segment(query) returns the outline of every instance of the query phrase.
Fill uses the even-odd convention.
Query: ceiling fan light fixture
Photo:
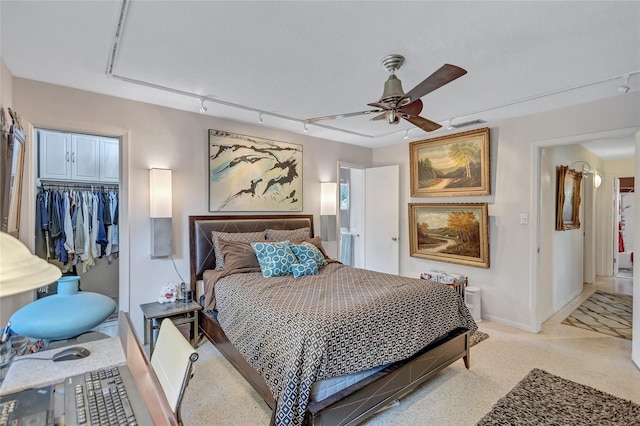
[[[390,103],[395,104],[398,100],[404,96],[404,92],[401,84],[401,80],[397,78],[394,74],[391,74],[385,83],[383,93],[379,101],[379,102],[384,103]]]
[[[395,110],[393,109],[389,110],[388,110],[386,114],[387,122],[390,124],[398,124],[400,120],[400,117],[397,115]]]

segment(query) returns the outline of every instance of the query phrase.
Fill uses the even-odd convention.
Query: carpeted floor
[[[632,330],[632,296],[620,294],[610,293],[598,290],[596,291],[567,317],[561,323],[613,336],[631,340]]]
[[[595,389],[554,375],[540,369],[534,369],[522,380],[504,397],[497,402],[489,413],[480,420],[478,425],[595,425],[640,425],[640,405]]]

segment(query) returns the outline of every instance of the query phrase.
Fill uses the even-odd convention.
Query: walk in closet
[[[119,139],[115,138],[42,129],[38,129],[36,133],[38,149],[35,232],[36,254],[59,267],[64,275],[76,275],[80,277],[80,291],[96,292],[112,298],[118,303],[119,279]],[[101,332],[111,335],[117,335],[117,315],[97,328]],[[38,299],[56,293],[56,284],[38,290]]]

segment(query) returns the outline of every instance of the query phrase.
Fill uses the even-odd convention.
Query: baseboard
[[[488,320],[495,323],[511,327],[525,331],[533,333],[540,333],[540,328],[531,325],[508,320],[498,317],[490,315],[483,314],[483,320]]]

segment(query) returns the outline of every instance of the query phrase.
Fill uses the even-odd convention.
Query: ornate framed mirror
[[[13,236],[18,237],[20,221],[20,209],[23,177],[25,148],[25,136],[16,124],[11,126],[9,131],[2,131],[2,175],[0,175],[2,196],[2,206],[1,211],[2,215],[1,230]]]

